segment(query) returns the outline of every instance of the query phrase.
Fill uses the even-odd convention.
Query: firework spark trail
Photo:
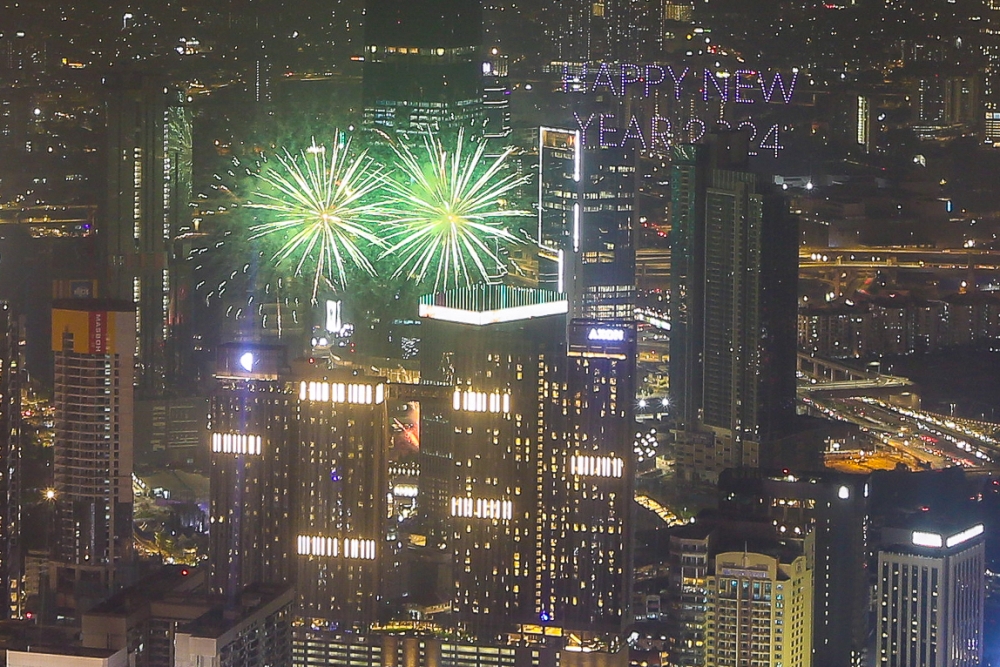
[[[359,239],[380,248],[386,244],[371,230],[384,221],[383,205],[368,198],[382,183],[381,173],[364,151],[352,160],[349,156],[349,143],[340,149],[335,143],[327,159],[327,148],[314,144],[295,157],[287,151],[277,157],[278,167],[267,168],[257,176],[274,192],[256,191],[254,200],[245,206],[275,213],[276,219],[252,226],[250,240],[279,236],[283,243],[270,259],[278,264],[297,257],[295,274],[301,274],[307,263],[314,263],[312,299],[316,300],[321,283],[342,289],[346,286],[348,261],[372,276],[376,271],[358,243]]]
[[[394,229],[384,238],[389,245],[379,258],[396,256],[398,263],[393,278],[403,275],[421,282],[433,272],[435,291],[499,277],[505,269],[505,262],[490,247],[491,243],[515,244],[521,241],[500,225],[505,218],[530,215],[526,212],[505,210],[502,199],[529,179],[515,174],[502,175],[510,148],[484,168],[486,144],[478,141],[471,155],[463,152],[464,137],[460,131],[454,152],[448,152],[436,137],[428,136],[424,139],[425,156],[417,157],[408,146],[394,147],[401,174],[399,179],[383,179],[390,196],[389,206],[395,210]]]

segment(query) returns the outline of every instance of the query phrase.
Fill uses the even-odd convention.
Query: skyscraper
[[[557,477],[547,464],[550,458],[563,458],[556,444],[543,438],[552,415],[552,373],[561,366],[567,302],[554,292],[497,285],[481,285],[422,298],[420,312],[424,318],[421,378],[453,386],[451,404],[439,412],[423,411],[420,496],[431,525],[445,525],[444,537],[452,552],[453,605],[464,628],[484,639],[495,638],[519,625],[553,618],[553,570],[558,564],[555,524],[552,489]]]
[[[55,528],[50,582],[57,594],[57,606],[79,609],[89,599],[100,599],[110,588],[123,582],[123,569],[132,559],[132,496],[133,360],[135,333],[134,306],[127,302],[80,299],[54,302],[52,316],[52,348],[55,358],[54,404],[55,408],[54,474],[55,490]]]
[[[421,467],[421,490],[435,473],[446,476],[450,492],[449,505],[438,510],[451,527],[456,608],[462,622],[485,638],[520,624],[543,624],[573,632],[579,641],[601,641],[627,623],[631,566],[631,421],[630,381],[621,375],[632,366],[626,351],[635,341],[630,326],[574,322],[567,345],[565,315],[570,306],[560,294],[543,290],[482,285],[423,298],[420,312],[427,320],[426,348],[422,352],[426,375],[455,387],[451,413],[441,428],[441,440],[428,425],[421,461],[440,460],[447,465]]]
[[[283,346],[234,343],[220,346],[210,420],[212,459],[211,485],[210,558],[212,589],[234,604],[245,587],[254,583],[281,584],[296,583],[297,620],[292,631],[297,664],[327,664],[334,636],[343,633],[364,633],[376,621],[394,546],[387,541],[389,518],[387,385],[382,377],[357,375],[354,368],[331,369],[303,361],[288,362]]]
[[[285,385],[288,370],[284,347],[230,344],[219,348],[216,373],[217,386],[213,395],[210,420],[211,464],[210,550],[211,584],[214,592],[233,599],[247,586],[254,583],[287,583],[293,579],[292,468],[296,454],[294,423],[297,404]]]
[[[429,129],[455,129],[459,127],[474,127],[481,132],[482,106],[481,54],[482,38],[482,11],[479,0],[368,0],[366,10],[363,100],[365,127],[392,132],[423,132]]]
[[[134,72],[105,77],[105,84],[109,91],[108,115],[107,186],[103,223],[99,226],[107,272],[104,290],[111,298],[137,303],[135,350],[137,366],[137,387],[143,395],[155,394],[162,390],[169,370],[170,320],[174,238],[188,229],[192,182],[191,121],[183,91],[156,76]]]
[[[901,529],[883,531],[883,547],[878,551],[876,654],[879,667],[971,667],[982,662],[985,585],[985,550],[982,523],[952,519],[939,524],[909,526]]]
[[[569,312],[564,367],[551,377],[555,388],[550,399],[560,414],[546,425],[546,441],[563,442],[563,448],[550,454],[549,464],[562,472],[553,481],[550,530],[576,526],[559,543],[567,548],[553,564],[552,610],[566,626],[609,629],[626,623],[631,578],[632,446],[634,426],[636,331],[634,316],[635,256],[632,233],[637,182],[634,150],[596,146],[584,149],[579,132],[540,127],[539,148],[539,282],[566,294]],[[568,581],[589,581],[586,588],[577,588]]]
[[[709,595],[706,629],[706,665],[710,667],[734,667],[746,665],[781,665],[785,667],[807,667],[812,664],[812,613],[813,573],[804,554],[786,549],[757,552],[745,550],[720,553],[714,557],[714,569],[708,580]]]
[[[633,456],[636,344],[635,324],[630,320],[573,319],[569,325],[565,371],[553,378],[552,397],[556,413],[544,435],[548,443],[559,446],[545,454],[559,472],[553,476],[548,529],[553,537],[558,534],[559,551],[550,563],[554,588],[554,615],[568,628],[581,628],[612,633],[621,631],[628,622],[632,573]]]
[[[1,614],[5,617],[17,618],[21,616],[24,594],[22,578],[23,566],[23,556],[20,545],[21,519],[21,453],[22,449],[21,420],[21,330],[17,316],[8,303],[0,303],[0,509],[0,584],[6,592],[6,602]]]
[[[383,599],[382,578],[387,569],[385,555],[394,547],[387,541],[388,507],[387,457],[389,436],[386,383],[382,377],[358,376],[350,369],[325,370],[314,367],[295,373],[293,387],[297,393],[298,413],[295,428],[293,511],[298,612],[307,622],[295,639],[302,644],[301,632],[337,631],[364,632],[376,621],[379,602]]]
[[[784,470],[743,469],[724,470],[719,479],[719,513],[722,521],[760,521],[772,527],[774,538],[813,535],[813,548],[806,552],[808,568],[814,572],[813,621],[813,667],[858,666],[863,664],[868,642],[869,581],[867,568],[869,512],[869,477],[831,472],[800,474]]]
[[[710,135],[708,145],[676,147],[673,168],[670,378],[671,403],[677,422],[677,466],[681,476],[714,478],[726,467],[758,466],[760,440],[774,436],[794,413],[796,281],[797,277],[796,226],[780,196],[770,195],[748,169],[746,138],[737,133]]]

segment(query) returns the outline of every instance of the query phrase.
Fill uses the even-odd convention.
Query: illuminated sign
[[[385,399],[385,384],[376,385],[352,383],[308,382],[301,381],[299,389],[299,399],[303,401],[357,404],[363,405],[382,404]]]
[[[677,102],[692,92],[704,101],[714,98],[724,101],[750,105],[758,103],[779,103],[790,104],[798,79],[798,69],[793,69],[791,75],[774,72],[740,69],[733,72],[705,68],[699,74],[686,67],[680,72],[669,65],[617,63],[601,62],[596,69],[585,65],[578,72],[572,72],[569,66],[564,66],[562,80],[563,92],[586,94],[608,91],[615,97],[625,97],[640,90],[644,98],[665,91],[670,91]]]
[[[549,302],[487,311],[477,311],[420,303],[419,308],[419,316],[439,320],[479,326],[568,313],[568,300],[558,300]]]
[[[700,73],[686,66],[681,70],[669,65],[620,63],[616,64],[602,62],[595,68],[586,66],[573,72],[568,65],[563,68],[562,90],[569,94],[609,93],[614,97],[638,96],[643,98],[671,95],[676,102],[694,97],[703,102],[716,101],[722,105],[731,102],[749,109],[752,105],[775,104],[791,104],[798,80],[798,71],[794,68],[791,74],[748,69],[728,70],[702,69]],[[672,126],[670,118],[658,115],[642,120],[633,114],[618,119],[614,113],[590,113],[585,119],[575,113],[582,144],[623,147],[631,141],[639,145],[644,151],[667,147],[675,140],[693,143],[699,142],[707,130],[717,125],[722,129],[749,130],[752,156],[759,151],[772,151],[777,158],[781,148],[778,124],[759,128],[752,118],[742,119],[734,128],[728,121],[713,118],[708,122],[698,118],[689,118],[685,123]]]
[[[90,349],[92,354],[105,354],[107,350],[108,313],[104,311],[90,311],[89,316]]]
[[[950,548],[956,546],[983,534],[984,530],[984,524],[977,524],[967,529],[946,538],[940,534],[921,531],[913,531],[911,538],[912,545],[935,548]]]
[[[262,452],[262,440],[261,436],[239,434],[237,433],[213,433],[211,438],[212,444],[212,452],[217,453],[255,455],[260,455]]]
[[[744,568],[726,567],[720,567],[720,575],[726,577],[757,579],[767,579],[769,575],[768,571],[764,570],[757,570]]]
[[[913,531],[911,539],[912,545],[937,548],[943,547],[943,539],[941,535],[935,533],[931,533],[920,531]]]
[[[977,524],[977,525],[953,535],[947,538],[944,545],[949,548],[967,541],[983,533],[984,531],[984,524]]]
[[[591,328],[588,333],[588,340],[593,341],[621,342],[625,340],[625,331],[622,329],[600,328]]]
[[[464,498],[452,497],[450,504],[450,513],[452,517],[485,519],[504,520],[511,520],[513,513],[512,501],[507,500],[476,498]]]
[[[326,537],[322,536],[299,535],[297,539],[297,551],[298,555],[339,557],[347,559],[374,560],[376,555],[376,545],[374,540],[366,539]]]

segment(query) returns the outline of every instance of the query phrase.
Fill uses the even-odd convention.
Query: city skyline
[[[1000,412],[999,88],[1000,10],[992,0],[792,3],[482,0],[235,0],[82,2],[0,3],[0,583],[6,590],[0,629],[11,665],[191,667],[847,667],[1000,665]]]

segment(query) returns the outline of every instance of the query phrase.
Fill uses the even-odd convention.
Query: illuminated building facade
[[[21,378],[23,364],[21,358],[21,330],[17,316],[9,304],[0,302],[0,509],[0,583],[7,592],[5,607],[0,612],[4,617],[21,618],[24,600],[23,571],[23,557],[21,549],[21,453],[22,449]]]
[[[686,3],[681,3],[666,1],[664,4],[664,20],[691,23],[693,16],[693,5]]]
[[[580,132],[542,127],[539,134],[538,209],[539,283],[566,295],[569,310],[564,365],[550,376],[554,416],[546,425],[545,442],[563,442],[562,448],[545,452],[547,467],[571,473],[554,479],[548,491],[553,494],[546,530],[559,532],[560,550],[549,570],[553,577],[543,608],[568,627],[612,628],[626,623],[631,579],[630,532],[631,458],[634,423],[636,336],[634,317],[635,252],[632,233],[637,182],[634,152],[615,148],[583,147]]]
[[[882,542],[886,545],[878,552],[877,593],[876,663],[881,667],[925,666],[930,667],[968,667],[981,664],[983,652],[985,581],[985,550],[982,523],[950,521],[945,525],[909,527],[905,529],[883,530]]]
[[[544,516],[550,510],[552,474],[543,455],[545,426],[549,418],[550,374],[558,366],[565,327],[566,301],[554,292],[496,285],[481,285],[422,298],[420,309],[423,318],[422,378],[454,386],[452,398],[444,410],[423,413],[420,488],[431,525],[445,526],[443,538],[452,550],[453,603],[461,624],[483,638],[495,636],[519,623],[538,623],[540,614],[551,613],[550,570],[555,564]]]
[[[813,634],[814,664],[818,667],[829,665],[860,666],[867,652],[869,593],[867,560],[869,516],[869,481],[867,476],[827,472],[819,474],[793,474],[786,470],[741,469],[725,470],[719,477],[719,512],[724,518],[740,521],[755,520],[773,526],[775,539],[812,535],[814,547],[805,554],[814,579]]]
[[[636,168],[633,151],[610,148],[593,148],[584,151],[580,193],[583,201],[579,220],[574,220],[572,246],[565,248],[570,260],[566,264],[566,291],[570,296],[571,318],[600,321],[631,321],[634,315],[635,255],[633,241],[634,204],[637,187]]]
[[[713,535],[713,528],[701,522],[681,527],[671,532],[669,551],[670,572],[669,589],[669,615],[675,628],[676,644],[671,656],[671,664],[686,667],[694,667],[705,664],[705,630],[708,599],[708,577],[710,572]]]
[[[575,130],[541,127],[539,131],[538,192],[538,217],[536,241],[539,248],[539,286],[559,292],[565,292],[565,278],[564,267],[568,257],[567,249],[573,246],[574,233],[579,227],[583,204],[581,189],[583,151],[580,132]]]
[[[542,127],[539,131],[537,242],[540,250],[539,284],[543,287],[568,294],[571,318],[607,321],[632,320],[634,308],[635,254],[632,233],[637,183],[634,151],[613,148],[583,147],[580,131]]]
[[[364,122],[367,128],[391,132],[423,132],[430,129],[479,128],[482,118],[483,101],[481,59],[482,31],[482,10],[478,0],[368,0],[366,5],[365,56],[363,79]]]
[[[233,599],[247,586],[254,583],[281,584],[292,581],[294,562],[294,526],[292,522],[293,464],[296,454],[294,435],[296,399],[285,386],[288,369],[283,347],[230,344],[221,346],[218,355],[216,375],[217,386],[212,398],[210,417],[211,469],[210,546],[210,582],[214,592]]]
[[[483,136],[488,139],[506,139],[512,132],[510,107],[509,58],[506,54],[501,54],[498,48],[494,47],[489,52],[485,59],[482,67],[483,83],[483,113],[485,121]]]
[[[757,466],[760,459],[759,444],[782,430],[785,420],[794,415],[797,275],[796,221],[788,213],[783,198],[766,192],[748,168],[746,139],[739,132],[709,135],[707,145],[675,147],[673,167],[670,376],[672,409],[677,418],[677,466],[681,476],[715,478],[724,468]]]
[[[386,384],[382,378],[359,377],[346,370],[339,373],[314,370],[307,373],[295,373],[298,408],[296,424],[295,480],[292,523],[295,527],[295,557],[298,588],[298,613],[304,620],[304,632],[328,629],[363,631],[375,622],[382,591],[381,573],[385,551],[392,549],[386,539],[388,518],[387,458],[389,437]]]
[[[562,443],[560,451],[546,451],[547,463],[564,472],[552,482],[556,523],[549,518],[548,531],[559,531],[561,551],[558,555],[554,607],[566,627],[618,632],[627,624],[632,580],[633,449],[636,356],[634,216],[637,186],[635,154],[631,149],[595,148],[584,151],[581,173],[583,205],[579,219],[574,219],[572,245],[566,248],[565,280],[570,312],[566,338],[565,375],[553,377],[552,401],[556,414],[548,426],[547,441]]]
[[[634,386],[636,337],[634,322],[573,319],[569,325],[565,371],[553,377],[550,399],[555,413],[544,436],[550,448],[543,453],[547,465],[560,471],[551,481],[548,519],[544,524],[549,539],[559,544],[553,560],[552,604],[556,618],[567,628],[591,628],[598,631],[618,632],[627,624],[631,591],[633,486]]]
[[[109,92],[108,116],[107,189],[101,236],[105,239],[103,250],[107,273],[106,289],[110,297],[137,303],[135,350],[137,369],[137,387],[142,394],[155,394],[162,391],[167,374],[173,371],[171,333],[171,305],[176,287],[172,281],[174,238],[190,229],[190,208],[192,180],[191,116],[182,91],[153,76],[132,73],[110,75],[104,80]]]
[[[132,560],[133,385],[135,328],[134,308],[131,303],[100,300],[78,299],[54,302],[52,314],[52,348],[55,359],[54,404],[55,408],[54,460],[55,524],[50,582],[57,594],[57,607],[80,608],[91,595],[97,599],[121,581],[125,566]]]
[[[627,622],[631,571],[631,418],[634,327],[631,323],[577,320],[565,325],[570,303],[558,293],[499,285],[484,285],[423,298],[420,309],[427,326],[422,355],[423,377],[455,386],[451,413],[437,418],[441,437],[431,438],[433,425],[425,417],[420,486],[451,489],[426,510],[451,527],[447,537],[453,553],[454,602],[462,623],[484,637],[516,624],[544,624],[590,637],[604,633],[613,634]],[[435,483],[433,477],[442,475],[448,479]]]
[[[714,571],[708,579],[709,592],[706,631],[706,666],[711,667],[773,666],[792,667],[807,667],[812,664],[812,615],[813,573],[808,567],[805,555],[756,553],[744,551],[718,553],[714,559]]]
[[[390,435],[387,412],[388,390],[384,378],[356,375],[351,369],[329,370],[304,361],[287,364],[284,347],[253,344],[231,344],[220,347],[211,414],[211,584],[214,592],[234,601],[246,586],[256,583],[282,585],[297,582],[293,644],[297,664],[325,664],[332,636],[344,632],[364,632],[375,623],[388,572],[396,566],[397,543],[388,541],[390,517],[388,450]]]

